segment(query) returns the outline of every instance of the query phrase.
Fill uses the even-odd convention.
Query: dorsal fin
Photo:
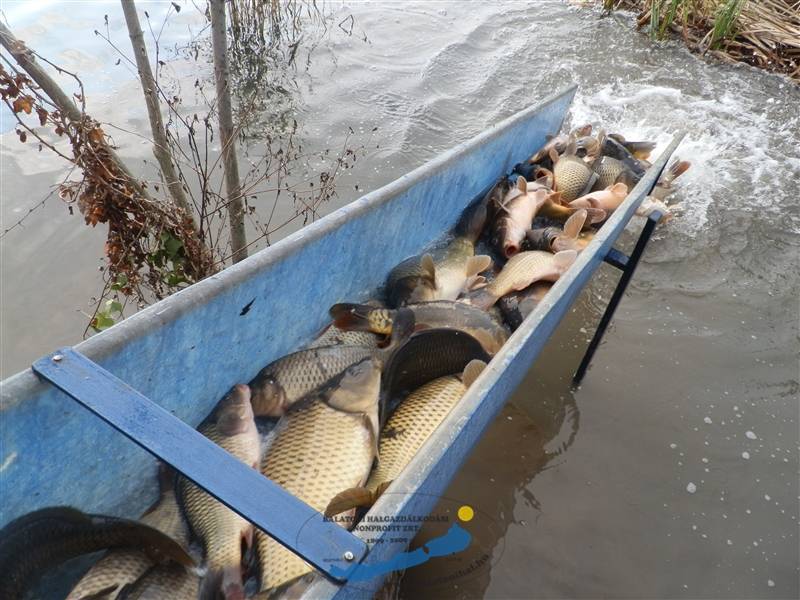
[[[488,364],[482,360],[474,359],[469,362],[464,369],[461,378],[463,385],[468,388],[482,372]]]
[[[568,218],[563,228],[563,235],[572,239],[577,239],[583,227],[588,216],[586,209],[582,209],[577,211]]]
[[[466,273],[468,278],[477,275],[490,268],[492,264],[492,260],[490,256],[484,255],[475,255],[477,256],[470,257],[467,262]]]

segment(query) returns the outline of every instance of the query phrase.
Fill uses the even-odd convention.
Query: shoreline
[[[689,50],[702,56],[712,56],[726,63],[743,63],[770,72],[783,75],[796,84],[800,84],[800,0],[682,0],[661,0],[657,4],[650,0],[594,0],[593,4],[600,4],[608,14],[617,10],[634,12],[637,31],[647,32],[652,40],[682,39]]]

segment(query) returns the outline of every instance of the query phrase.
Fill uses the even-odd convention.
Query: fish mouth
[[[512,242],[503,245],[503,253],[506,258],[510,258],[517,254],[520,250],[520,246]]]

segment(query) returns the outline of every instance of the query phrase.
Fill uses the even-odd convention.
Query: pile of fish
[[[585,126],[555,137],[510,176],[502,178],[486,196],[467,208],[445,245],[405,260],[390,271],[380,297],[366,303],[339,303],[330,308],[331,322],[309,346],[265,365],[251,382],[234,386],[198,430],[234,456],[327,516],[349,516],[336,521],[352,526],[402,472],[526,316],[531,313],[645,173],[654,143],[632,141]],[[67,595],[70,600],[128,598],[225,599],[296,597],[316,575],[308,564],[189,481],[162,468],[160,501],[137,522],[83,514],[71,508],[51,508],[23,517],[6,527],[0,547],[1,598],[21,598],[35,571],[83,553],[107,550]],[[664,201],[690,163],[676,159],[638,211],[641,216],[657,210],[667,219],[671,211]],[[35,539],[44,549],[35,555],[27,552]]]

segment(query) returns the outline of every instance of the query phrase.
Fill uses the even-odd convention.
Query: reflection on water
[[[556,468],[568,455],[570,446],[580,436],[579,425],[580,414],[570,384],[574,369],[581,356],[582,342],[586,335],[580,331],[580,321],[591,309],[586,305],[587,293],[575,304],[579,309],[568,314],[517,391],[514,402],[505,406],[447,490],[447,498],[456,498],[480,510],[473,525],[476,539],[470,552],[443,558],[406,572],[402,581],[402,598],[474,598],[484,596],[493,576],[502,566],[506,552],[517,553],[516,549],[505,543],[511,526],[533,533],[540,515],[556,508],[543,503],[529,487],[534,478],[545,470]],[[414,543],[420,544],[442,533],[447,523],[432,523],[425,526]],[[483,515],[491,516],[491,528],[477,523]],[[440,581],[440,573],[469,573]],[[524,517],[517,514],[520,507],[526,508]],[[443,511],[446,501],[433,512]],[[479,560],[486,554],[491,560]]]
[[[380,146],[341,180],[340,197],[324,207],[330,210],[380,186],[567,83],[580,85],[570,120],[600,122],[634,137],[654,138],[663,145],[679,128],[689,131],[677,154],[694,164],[683,180],[684,214],[657,231],[581,389],[571,395],[569,381],[617,276],[603,268],[445,495],[470,500],[499,524],[483,541],[493,559],[472,578],[447,583],[428,595],[424,584],[435,575],[436,561],[406,575],[404,597],[571,598],[795,598],[800,596],[798,534],[798,298],[800,294],[800,210],[795,191],[799,176],[800,90],[786,81],[745,67],[705,62],[674,42],[655,46],[624,23],[554,0],[530,4],[397,3],[381,2],[334,7],[341,19],[352,13],[369,40],[333,34],[317,47],[307,72],[298,78],[296,114],[307,149],[338,148],[349,128],[364,136],[377,126]],[[97,286],[94,266],[102,248],[102,233],[81,227],[52,200],[26,223],[26,234],[2,239],[3,373],[9,374],[57,345],[74,343],[86,321],[74,311]],[[148,127],[135,83],[89,35],[100,19],[86,4],[73,5],[70,11],[46,10],[23,26],[25,41],[58,57],[68,39],[76,61],[91,57],[97,67],[89,97],[91,113],[139,132]],[[61,166],[3,136],[2,216],[5,222],[45,195]],[[128,160],[148,158],[149,149],[137,137],[114,135]],[[169,67],[192,83],[197,74],[179,61]],[[120,19],[110,18],[111,29],[124,37]],[[183,20],[176,36],[194,26]]]

